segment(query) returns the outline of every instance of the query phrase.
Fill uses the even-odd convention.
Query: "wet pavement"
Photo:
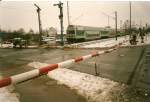
[[[72,90],[67,87],[63,85],[58,85],[56,81],[54,80],[49,79],[47,76],[41,76],[41,77],[31,80],[15,85],[15,90],[19,95],[20,99],[19,97],[20,102],[86,102],[85,98],[77,94],[75,90]],[[37,49],[26,49],[22,50],[16,49],[0,49],[0,71],[3,76],[8,76],[17,74],[28,71],[33,69],[35,69],[26,65],[29,63],[35,61],[45,62],[50,63],[59,62],[66,59],[68,57],[73,56],[73,54],[71,52],[67,54],[66,51],[61,50],[57,50]],[[76,53],[74,52],[73,52],[74,54]]]
[[[99,56],[95,58],[90,59],[86,61],[81,62],[70,67],[69,69],[76,70],[82,72],[91,74],[95,75],[95,71],[94,62],[98,63],[97,64],[97,69],[99,73],[99,76],[107,78],[116,81],[127,84],[130,79],[134,77],[131,77],[131,76],[140,58],[140,54],[142,53],[143,47],[136,47],[132,48],[120,48],[110,53],[107,53]],[[95,50],[83,50],[78,49],[74,50],[68,49],[70,50],[50,49],[0,49],[0,71],[3,76],[8,76],[13,75],[24,72],[34,69],[34,68],[27,66],[28,63],[35,61],[46,63],[57,63],[68,59],[73,58],[76,56],[86,55]],[[19,84],[15,85],[15,91],[19,94],[20,100],[22,102],[75,102],[86,102],[86,101],[83,97],[78,95],[75,90],[72,90],[67,87],[62,85],[58,85],[56,81],[50,79],[46,76],[41,76],[41,77]]]
[[[98,70],[100,75],[99,76],[107,78],[120,82],[127,83],[130,77],[130,74],[132,74],[132,72],[135,66],[136,65],[141,53],[143,49],[142,47],[137,47],[133,48],[121,48],[110,53],[108,53],[101,55],[97,57],[81,63],[77,65],[77,64],[72,67],[72,69],[80,71],[91,74],[95,75],[95,67],[94,62],[98,63],[97,64],[97,70]]]

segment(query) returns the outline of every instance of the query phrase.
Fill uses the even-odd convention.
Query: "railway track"
[[[138,71],[136,77],[135,75],[136,79],[135,77],[136,80],[133,84],[139,89],[141,89],[147,93],[149,93],[150,91],[150,79],[149,81],[150,75],[150,46],[148,46],[144,49],[143,56],[141,58],[141,64],[139,66],[139,70],[136,71]]]

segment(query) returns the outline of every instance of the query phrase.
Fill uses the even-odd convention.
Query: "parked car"
[[[27,40],[25,40],[21,38],[14,38],[13,41],[13,47],[15,48],[19,46],[20,48],[25,47],[27,47]]]

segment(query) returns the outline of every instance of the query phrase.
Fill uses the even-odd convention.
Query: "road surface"
[[[94,62],[98,63],[97,64],[98,71],[100,75],[99,76],[103,77],[119,82],[127,84],[132,84],[132,80],[134,82],[133,78],[134,79],[136,72],[136,71],[135,67],[141,58],[141,55],[143,52],[144,47],[140,46],[139,47],[125,48],[119,48],[118,50],[114,51],[111,53],[107,53],[80,63],[76,64],[69,68],[70,69],[82,72],[91,74],[95,74],[94,66]],[[94,51],[92,50],[86,50],[76,49],[72,50],[48,49],[21,49],[23,50],[17,49],[0,49],[0,69],[1,75],[6,76],[13,75],[28,71],[34,69],[34,68],[28,66],[27,67],[28,63],[36,61],[46,63],[56,63],[72,58],[76,56],[86,55]],[[48,78],[47,76],[41,76],[39,78],[15,85],[15,90],[19,95],[20,99],[20,102],[86,102],[85,98],[81,96],[78,95],[75,90],[72,90],[67,87],[62,85],[58,85],[56,81]],[[149,96],[146,101],[141,101],[144,102],[149,102]]]

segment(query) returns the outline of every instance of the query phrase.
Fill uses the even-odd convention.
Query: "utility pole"
[[[146,28],[148,27],[148,23],[145,24]]]
[[[37,7],[38,18],[39,28],[39,45],[43,44],[42,43],[42,28],[40,15],[41,8],[36,4],[33,5],[36,7]]]
[[[146,34],[146,39],[147,41],[148,29],[148,23],[146,23],[145,27],[146,31],[145,36]]]
[[[116,39],[117,41],[117,35],[118,37],[117,32],[117,11],[115,11],[115,27]]]
[[[109,15],[108,18],[108,27],[110,27],[109,20]]]
[[[131,37],[131,32],[132,34],[131,29],[131,1],[129,2],[130,6],[130,33],[129,31],[130,35],[130,39]]]
[[[140,18],[140,28],[142,28],[142,20]]]
[[[68,27],[70,25],[70,21],[69,8],[69,2],[67,0],[67,13],[68,23]]]
[[[59,17],[60,21],[61,33],[61,46],[64,46],[63,35],[63,2],[62,4],[60,0],[58,4],[54,4],[54,6],[58,6],[59,10],[60,8],[60,13]]]
[[[122,29],[122,22],[124,21],[120,20],[120,29]]]

